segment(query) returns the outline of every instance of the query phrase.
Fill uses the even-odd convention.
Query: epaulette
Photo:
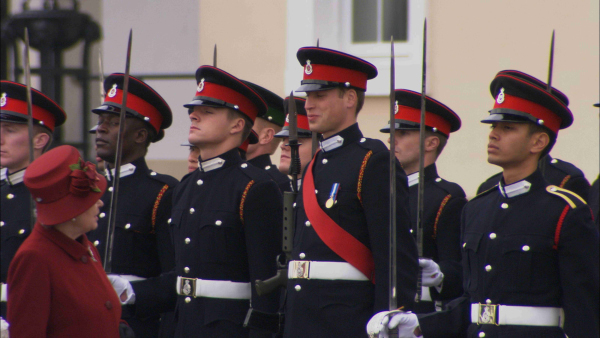
[[[546,191],[551,194],[555,195],[561,198],[567,202],[572,209],[574,209],[580,206],[587,205],[586,201],[581,197],[575,193],[569,190],[561,188],[557,186],[553,185],[546,186]]]
[[[498,184],[497,184],[492,187],[486,190],[481,192],[471,199],[471,201],[479,197],[486,195],[491,192],[498,188]]]
[[[169,187],[173,187],[177,185],[179,182],[177,179],[169,175],[161,174],[156,172],[152,170],[148,170],[147,176],[154,180],[155,180],[168,185]]]
[[[561,171],[567,175],[569,175],[572,177],[577,177],[584,176],[583,172],[578,168],[574,165],[568,162],[559,159],[553,158],[550,162],[551,165],[557,169]]]
[[[251,180],[258,182],[271,181],[271,177],[264,169],[258,168],[246,162],[241,162],[243,163],[238,164],[238,169]]]
[[[358,143],[359,145],[367,150],[370,150],[374,152],[372,153],[378,153],[383,151],[387,151],[388,149],[382,141],[377,139],[366,138],[362,138]]]
[[[435,185],[454,197],[466,197],[466,194],[465,194],[463,189],[457,184],[453,182],[450,182],[438,177],[434,180],[435,184]]]

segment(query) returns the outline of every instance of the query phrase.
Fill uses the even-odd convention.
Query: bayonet
[[[389,290],[389,310],[393,311],[397,309],[397,291],[396,293],[397,279],[396,228],[396,167],[395,146],[395,83],[395,62],[394,41],[392,36],[390,40],[391,49],[390,72],[390,110],[389,114],[390,118],[389,122],[390,128],[390,149],[389,164],[390,168],[389,177],[390,186],[389,195]]]
[[[26,89],[27,111],[28,138],[29,152],[29,165],[34,161],[34,147],[33,143],[34,139],[32,104],[31,81],[30,54],[30,47],[28,29],[29,28],[25,27],[24,34],[25,47],[24,56],[25,71]],[[33,231],[35,224],[36,217],[35,210],[35,205],[32,197],[30,194],[30,227]]]
[[[131,55],[132,37],[132,30],[130,30],[126,60],[126,68],[124,76],[123,93],[120,115],[115,159],[114,164],[114,173],[110,206],[109,213],[109,219],[107,235],[107,244],[105,250],[105,255],[104,268],[107,274],[112,272],[112,256],[114,241],[114,236],[116,221],[117,207],[119,188],[120,172],[122,152],[124,128],[125,122],[129,81]]]
[[[555,34],[555,30],[553,30],[551,41],[550,51],[549,64],[548,72],[547,91],[552,94],[552,85],[551,87],[552,82],[553,68],[554,54]]]
[[[106,93],[105,94],[104,85],[104,75],[102,57],[102,52],[100,49],[99,54],[99,59],[98,57],[99,66],[99,75],[100,87],[99,91],[100,95],[100,104],[102,105],[104,101]]]
[[[424,206],[424,179],[425,127],[426,99],[426,56],[427,34],[427,22],[425,18],[423,32],[422,78],[421,99],[420,126],[419,131],[420,138],[419,141],[419,170],[418,189],[417,212],[417,245],[419,258],[423,257],[423,228]],[[415,302],[421,301],[422,271],[420,267],[417,278],[417,292],[415,296]]]
[[[214,45],[213,58],[213,67],[217,68],[217,44]]]

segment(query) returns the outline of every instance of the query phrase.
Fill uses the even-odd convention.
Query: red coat
[[[121,313],[120,302],[102,267],[97,250],[83,234],[76,242],[53,228],[45,228],[37,223],[33,231],[21,246],[13,259],[8,271],[8,307],[7,320],[10,325],[10,336],[15,338],[26,337],[119,337],[119,324]]]

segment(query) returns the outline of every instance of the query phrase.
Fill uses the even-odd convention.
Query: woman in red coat
[[[121,313],[121,306],[118,298],[102,267],[97,250],[88,240],[85,233],[97,227],[99,209],[103,204],[100,198],[106,188],[106,179],[96,172],[94,165],[83,161],[78,150],[70,146],[60,146],[46,153],[33,162],[25,172],[24,181],[36,203],[37,222],[33,231],[17,252],[9,267],[8,278],[8,317],[10,337],[119,337],[119,325]]]

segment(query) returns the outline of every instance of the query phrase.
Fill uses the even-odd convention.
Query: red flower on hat
[[[90,191],[97,192],[102,192],[98,187],[96,182],[99,181],[98,175],[96,171],[95,165],[90,162],[84,162],[83,159],[79,158],[79,162],[71,165],[69,167],[72,171],[71,175],[70,173],[71,181],[69,191],[73,194],[79,197],[84,197],[88,195]]]

